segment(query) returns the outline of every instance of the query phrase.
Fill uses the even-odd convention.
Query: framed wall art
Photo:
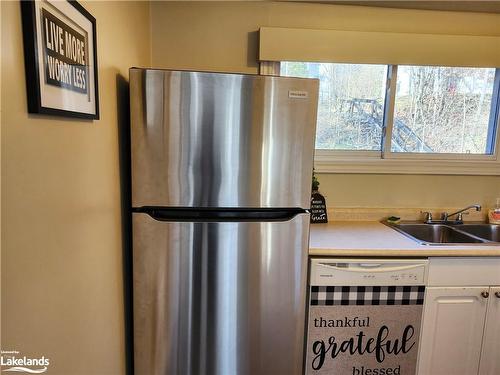
[[[98,74],[96,36],[96,19],[76,1],[65,1],[32,0],[30,1],[21,1],[21,5],[28,105],[28,112],[53,115],[91,119],[99,119]]]

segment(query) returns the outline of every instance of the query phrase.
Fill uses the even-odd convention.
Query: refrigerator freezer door
[[[133,68],[130,72],[132,173],[132,203],[133,207],[150,206],[177,207],[309,207],[319,80],[248,75],[137,69]]]
[[[282,375],[302,374],[305,315],[307,255],[309,214],[299,214],[289,221],[277,222],[158,222],[146,214],[133,213],[134,303],[134,363],[136,375]]]

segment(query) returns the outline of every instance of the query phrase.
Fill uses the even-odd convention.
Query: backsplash
[[[378,208],[356,207],[343,207],[339,208],[328,208],[328,215],[329,221],[379,221],[391,216],[397,216],[404,220],[423,220],[423,211],[431,212],[435,219],[439,219],[442,212],[452,213],[462,208],[462,207],[428,208]],[[484,207],[480,212],[474,211],[470,211],[469,214],[463,216],[463,221],[485,221],[487,218],[487,214],[488,208]]]

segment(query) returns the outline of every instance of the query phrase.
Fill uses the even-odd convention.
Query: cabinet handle
[[[484,298],[488,298],[489,296],[489,292],[487,291],[483,291],[482,293],[481,291],[481,296]],[[500,293],[498,294],[500,295]],[[500,298],[500,296],[498,297]]]
[[[495,296],[498,298],[500,298],[500,290],[499,292],[495,292]]]

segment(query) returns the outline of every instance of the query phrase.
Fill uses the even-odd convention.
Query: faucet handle
[[[463,215],[469,215],[470,212],[466,211],[467,212],[462,212],[457,214],[456,221],[461,222],[463,222]]]
[[[428,211],[421,211],[421,214],[424,214],[424,221],[427,223],[431,222],[433,220],[432,213]]]

